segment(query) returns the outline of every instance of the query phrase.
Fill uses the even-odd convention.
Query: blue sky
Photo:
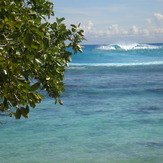
[[[87,39],[87,44],[105,44],[119,42],[131,42],[148,43],[152,43],[157,42],[155,43],[163,42],[163,0],[50,0],[54,2],[54,9],[56,17],[64,17],[66,18],[65,22],[67,25],[72,24],[77,24],[81,23],[81,27],[85,30],[85,36]]]

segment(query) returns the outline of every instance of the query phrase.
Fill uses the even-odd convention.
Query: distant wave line
[[[116,67],[131,66],[142,66],[157,65],[163,65],[163,61],[160,61],[156,62],[149,62],[135,63],[70,63],[70,66],[80,66],[78,67],[85,66],[98,66],[96,67],[100,66],[111,67]]]

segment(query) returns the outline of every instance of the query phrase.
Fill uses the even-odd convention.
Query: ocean
[[[85,45],[82,53],[71,56],[73,60],[67,69],[64,80],[66,91],[62,94],[62,98],[64,105],[54,104],[54,99],[48,97],[40,104],[36,108],[31,110],[29,119],[22,118],[18,120],[4,116],[0,116],[0,163],[94,163],[163,163],[163,44],[116,43],[107,45]]]

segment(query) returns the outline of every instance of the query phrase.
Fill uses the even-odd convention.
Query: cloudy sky
[[[81,27],[85,30],[85,35],[87,39],[87,44],[105,44],[119,42],[127,42],[150,43],[159,43],[163,42],[163,0],[50,0],[54,2],[54,9],[56,17],[65,17],[66,19],[65,23],[68,25],[71,24],[77,24],[81,23]]]

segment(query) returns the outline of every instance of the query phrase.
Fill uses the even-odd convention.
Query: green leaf
[[[71,25],[72,27],[77,28],[76,25],[72,24]]]
[[[40,86],[40,82],[37,82],[31,86],[31,90],[34,91],[36,91]]]
[[[45,99],[45,98],[41,93],[37,93],[37,95],[38,95],[40,99]]]
[[[17,79],[20,84],[26,84],[28,82],[22,78],[19,78]]]
[[[3,103],[4,107],[8,107],[7,98],[5,97],[3,97],[2,101],[3,99]]]
[[[82,47],[83,46],[77,45],[78,50],[81,52],[83,52]]]
[[[31,107],[34,108],[35,108],[36,104],[35,103],[32,99],[28,99],[30,100],[28,101]]]
[[[30,46],[31,46],[33,40],[33,36],[28,30],[25,35],[24,40],[25,45]]]
[[[24,116],[22,117],[28,118],[29,116],[29,106],[27,104],[26,108],[22,107],[21,108],[21,114]]]
[[[19,109],[17,109],[15,114],[15,118],[18,119],[22,118],[21,117],[21,110]]]
[[[66,59],[70,62],[72,61],[71,57],[69,55]]]
[[[62,100],[59,99],[58,101],[60,105],[63,105],[64,104]]]
[[[72,28],[72,32],[76,32],[77,29],[76,28]]]
[[[66,19],[63,17],[62,18],[58,19],[60,18],[56,18],[57,23],[59,24]]]
[[[49,47],[50,43],[50,39],[46,38],[43,39],[44,47],[46,49]]]

